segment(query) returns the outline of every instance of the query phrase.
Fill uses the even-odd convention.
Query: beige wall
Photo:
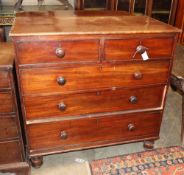
[[[60,4],[62,3],[57,0],[44,0],[46,5],[62,5]],[[23,5],[37,5],[38,4],[37,0],[23,0]],[[2,0],[2,4],[5,5],[14,5],[17,0]],[[74,4],[74,0],[69,0],[69,1],[73,6]]]
[[[68,0],[70,4],[74,7],[74,1],[76,0]]]
[[[17,0],[1,0],[3,5],[13,5],[16,1]]]
[[[57,0],[44,0],[44,4],[49,5],[61,5],[61,2]],[[36,0],[23,0],[23,5],[37,5],[38,3],[38,1]]]

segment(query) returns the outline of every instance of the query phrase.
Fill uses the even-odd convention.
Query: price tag
[[[145,52],[141,54],[142,58],[144,61],[149,60],[149,57],[146,51]]]

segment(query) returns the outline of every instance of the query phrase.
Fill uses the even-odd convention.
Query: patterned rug
[[[169,148],[164,148],[147,151],[136,153],[125,155],[109,158],[98,160],[92,161],[90,164],[92,175],[184,175],[184,148],[180,147],[171,147]]]

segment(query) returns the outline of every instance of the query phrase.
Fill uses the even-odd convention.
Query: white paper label
[[[83,159],[79,158],[75,158],[75,162],[80,163],[82,163],[87,162]]]
[[[143,60],[145,61],[149,59],[149,57],[146,51],[142,54],[141,55]]]

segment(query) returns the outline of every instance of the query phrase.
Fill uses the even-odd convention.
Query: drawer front
[[[141,45],[147,48],[147,52],[150,59],[163,58],[170,58],[172,55],[174,39],[172,38],[148,38],[146,39],[127,39],[121,40],[116,39],[112,40],[106,40],[105,43],[105,59],[108,60],[126,60],[133,59],[133,57],[136,51],[137,46]],[[141,54],[137,53],[134,58],[135,59],[142,59]]]
[[[67,95],[63,95],[41,96],[25,96],[24,100],[25,104],[26,116],[27,119],[32,119],[54,117],[58,117],[73,116],[77,115],[104,112],[111,112],[125,110],[134,110],[139,109],[154,108],[161,107],[162,99],[163,98],[164,86],[155,86],[153,87],[141,88],[123,89],[113,90],[99,91],[87,93]]]
[[[104,142],[109,143],[117,141],[129,141],[144,138],[153,137],[157,137],[159,134],[159,130],[161,122],[161,113],[141,113],[137,114],[121,115],[112,116],[97,118],[93,118],[76,120],[60,121],[48,123],[37,124],[27,125],[28,130],[28,134],[30,146],[30,150],[39,149],[43,149],[55,147],[63,146],[63,148],[69,146],[70,148],[74,145],[78,145],[90,143],[95,142]]]
[[[23,161],[21,149],[21,145],[19,141],[11,141],[7,142],[0,142],[0,164],[4,164],[11,163],[19,162]]]
[[[18,59],[20,64],[26,64],[45,63],[52,63],[57,62],[61,63],[65,62],[69,62],[90,61],[96,61],[96,63],[99,59],[99,41],[97,40],[82,41],[77,41],[73,40],[75,41],[67,41],[55,42],[57,41],[51,42],[23,42],[18,44],[17,49],[17,57]]]
[[[14,109],[13,100],[12,93],[10,92],[0,92],[0,113],[8,113],[16,111]]]
[[[18,133],[16,121],[16,116],[6,116],[4,117],[0,117],[0,139],[2,139],[13,138],[18,136]]]
[[[121,65],[107,65],[99,66],[101,65],[93,66],[84,66],[72,68],[59,68],[61,67],[53,68],[43,68],[25,69],[21,70],[20,74],[22,89],[24,94],[54,93],[65,93],[78,91],[82,91],[92,89],[106,88],[119,87],[129,87],[142,85],[157,84],[163,84],[167,83],[170,62],[164,61],[154,61],[152,62],[137,63],[131,64],[133,63],[128,63]]]
[[[10,88],[10,80],[8,71],[0,70],[0,88]]]

